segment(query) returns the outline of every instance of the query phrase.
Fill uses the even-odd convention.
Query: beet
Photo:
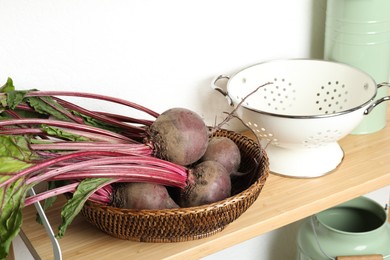
[[[210,138],[207,149],[201,160],[204,161],[210,160],[219,162],[224,166],[228,173],[233,173],[237,171],[240,165],[241,160],[241,156],[240,151],[236,143],[227,137],[220,136],[216,136]]]
[[[154,147],[154,152],[156,157],[178,164],[185,166],[197,162],[203,155],[207,148],[209,134],[208,129],[203,120],[199,115],[189,109],[181,108],[172,108],[159,115],[159,116],[149,128],[149,138],[146,142]]]
[[[140,210],[145,209],[155,210],[160,209],[166,209],[177,208],[179,207],[173,200],[170,196],[165,186],[156,184],[148,183],[122,183],[117,186],[112,195],[112,206],[119,208],[134,209]]]
[[[188,178],[188,182],[187,186],[183,189],[180,195],[180,203],[179,203],[181,207],[187,207],[198,206],[213,203],[224,199],[230,196],[231,192],[231,182],[229,173],[226,170],[223,165],[215,161],[205,161],[196,165],[189,173]]]

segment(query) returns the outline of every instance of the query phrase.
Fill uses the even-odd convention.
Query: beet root
[[[149,128],[149,140],[145,141],[154,147],[155,156],[162,159],[185,166],[189,165],[199,160],[203,155],[207,148],[209,134],[208,129],[203,120],[199,115],[192,111],[184,108],[171,108],[160,115]]]
[[[148,183],[121,183],[115,190],[112,197],[112,206],[119,208],[134,209],[140,210],[145,209],[153,210],[162,209],[166,209],[177,208],[179,207],[170,196],[165,186],[156,184]]]
[[[198,164],[189,172],[188,181],[187,187],[183,189],[180,195],[180,203],[179,203],[181,207],[187,207],[198,206],[213,203],[224,199],[230,196],[231,192],[231,182],[229,173],[226,170],[223,165],[215,161],[205,161]]]
[[[220,136],[216,136],[210,138],[207,149],[201,160],[204,161],[210,160],[219,162],[224,166],[228,173],[232,173],[237,172],[241,162],[241,156],[240,151],[236,143],[227,137]]]

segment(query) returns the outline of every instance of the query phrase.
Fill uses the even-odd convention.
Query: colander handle
[[[227,99],[228,103],[230,106],[234,106],[233,102],[229,95],[228,96],[228,92],[221,88],[222,87],[217,86],[217,82],[223,79],[228,80],[231,78],[227,75],[223,75],[223,74],[214,78],[212,82],[211,87],[215,90],[219,92]]]
[[[368,106],[364,112],[364,115],[368,115],[376,106],[385,101],[386,101],[390,100],[390,96],[386,96],[377,100]],[[387,83],[386,82],[378,84],[377,88],[383,87],[385,86],[390,87],[390,83]]]

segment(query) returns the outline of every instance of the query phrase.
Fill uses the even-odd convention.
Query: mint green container
[[[360,197],[319,213],[305,220],[299,228],[297,236],[297,254],[296,259],[301,260],[322,260],[335,259],[339,256],[365,255],[380,254],[386,259],[390,259],[390,225],[386,212],[379,204],[372,200],[365,197]]]
[[[372,76],[377,83],[388,82],[390,79],[390,0],[327,0],[324,54],[324,59],[348,64],[363,70]],[[387,110],[386,103],[382,103],[366,116],[358,127],[352,131],[352,134],[367,134],[376,132],[384,128],[386,125]],[[388,89],[379,89],[375,100],[388,95]]]

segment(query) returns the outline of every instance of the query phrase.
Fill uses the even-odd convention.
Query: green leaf
[[[33,159],[38,158],[38,155],[33,152],[29,147],[29,140],[27,137],[18,135],[0,135],[0,157],[10,157],[21,160],[22,161],[28,162],[32,160]],[[4,163],[0,164],[0,170],[3,166],[5,167]],[[16,162],[15,163],[19,165],[19,164],[20,163]]]
[[[12,176],[11,173],[14,173],[32,166],[32,164],[10,157],[0,157],[0,183],[5,181],[7,179]],[[1,175],[3,174],[8,174],[6,175]]]
[[[52,98],[48,96],[43,96],[45,97],[27,97],[26,100],[31,107],[37,112],[41,114],[48,115],[52,116],[60,120],[66,121],[70,121],[70,119],[60,111],[65,111],[66,109],[64,108],[59,104]]]
[[[15,109],[17,105],[24,101],[24,98],[27,93],[32,90],[18,91],[16,91],[11,78],[8,78],[6,83],[0,88],[0,93],[3,93],[0,97],[1,113],[6,108]]]
[[[13,84],[13,81],[9,76],[5,84],[0,88],[0,92],[3,93],[13,91],[15,90],[15,88]]]
[[[63,129],[57,127],[46,125],[41,125],[41,129],[51,136],[53,136],[65,139],[72,141],[90,141],[92,140],[88,138],[83,136],[74,134],[66,131]]]
[[[108,130],[114,132],[120,132],[120,128],[108,123],[106,123],[102,121],[85,115],[78,112],[74,112],[74,114],[80,117],[82,117],[84,122],[89,125],[92,126],[103,129]]]
[[[25,91],[11,91],[7,92],[7,106],[11,109],[15,109],[16,106],[23,102],[26,95],[29,91],[29,90]]]
[[[112,182],[115,179],[109,178],[92,178],[90,179],[86,179],[81,182],[74,193],[72,198],[67,201],[63,208],[61,212],[62,222],[59,228],[58,232],[57,237],[62,238],[67,228],[78,214],[81,210],[87,200],[95,191],[104,186]]]
[[[22,177],[8,185],[0,188],[0,259],[4,259],[8,254],[11,243],[15,236],[19,233],[22,223],[22,210],[27,191],[29,188],[25,183],[25,178]],[[27,140],[21,136],[10,136],[2,135],[0,138],[0,184],[15,175],[12,173],[16,173],[33,165],[23,160],[29,160],[35,156],[28,148],[28,144]]]
[[[22,209],[24,205],[24,201],[29,187],[23,184],[26,179],[22,178],[12,183],[9,187],[4,188],[0,188],[0,200],[1,204],[0,211],[0,259],[5,259],[9,252],[10,246],[12,241],[16,236],[19,232],[22,224]]]

